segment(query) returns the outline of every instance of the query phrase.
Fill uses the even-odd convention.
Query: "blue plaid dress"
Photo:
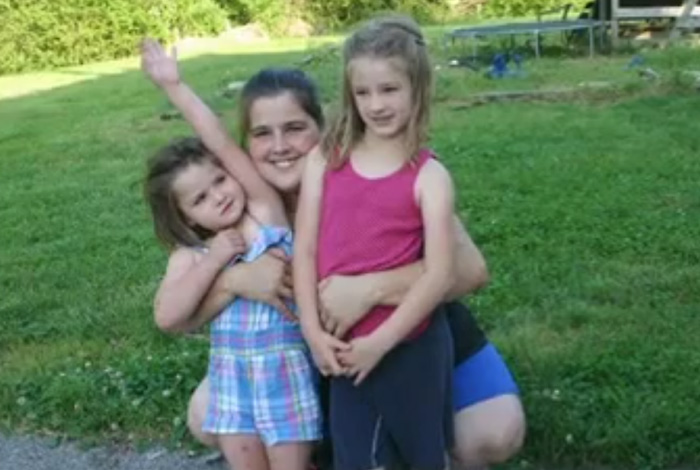
[[[320,440],[322,419],[317,388],[318,376],[298,323],[291,321],[269,304],[237,297],[211,324],[211,348],[208,375],[210,382],[210,399],[203,430],[214,434],[258,434],[266,445],[288,442]],[[263,226],[251,248],[242,258],[242,262],[251,262],[272,247],[283,248],[288,255],[292,253],[292,233],[286,228]]]

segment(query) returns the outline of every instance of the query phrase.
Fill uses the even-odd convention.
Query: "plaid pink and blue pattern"
[[[237,297],[212,323],[209,373],[210,385],[210,402],[203,431],[219,434],[253,433],[259,435],[268,446],[279,443],[318,440],[321,436],[322,418],[317,388],[317,373],[302,335],[299,324],[291,321],[269,304]],[[291,254],[292,234],[287,228],[263,227],[253,245],[242,258],[243,263],[253,261],[269,248],[278,247]]]

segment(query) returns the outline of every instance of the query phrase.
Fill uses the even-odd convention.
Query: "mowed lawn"
[[[518,467],[607,466],[632,469],[700,464],[700,406],[697,377],[700,365],[700,98],[681,71],[700,68],[700,50],[677,49],[646,53],[647,62],[663,75],[660,83],[646,82],[624,67],[629,58],[548,58],[526,61],[527,77],[493,81],[463,68],[446,68],[447,51],[439,51],[432,143],[453,174],[458,193],[458,209],[488,260],[492,278],[490,286],[469,300],[493,341],[502,349],[522,388],[530,429],[524,451],[512,464]],[[206,370],[206,334],[188,338],[162,335],[152,323],[151,301],[168,256],[155,241],[140,190],[145,158],[172,137],[190,132],[182,120],[159,118],[171,108],[136,68],[135,59],[0,79],[0,426],[10,432],[38,432],[97,441],[106,439],[142,443],[154,439],[190,446],[184,423],[187,397]],[[244,79],[263,66],[295,65],[310,53],[303,43],[280,42],[253,50],[220,50],[184,57],[184,76],[235,129],[236,101],[219,93],[227,83]],[[585,92],[558,101],[508,102],[461,109],[469,94],[490,90],[558,88],[586,82],[614,82],[614,88]],[[337,56],[325,54],[306,68],[320,82],[325,101],[334,101],[339,81]]]

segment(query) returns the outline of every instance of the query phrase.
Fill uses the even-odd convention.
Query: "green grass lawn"
[[[581,58],[564,56],[526,61],[527,78],[492,81],[466,69],[443,66],[451,51],[439,51],[432,143],[451,170],[459,192],[458,207],[487,258],[493,276],[490,286],[471,300],[493,341],[503,350],[521,386],[529,420],[529,434],[524,452],[513,464],[519,467],[607,466],[632,469],[700,464],[700,404],[698,400],[700,276],[700,95],[689,87],[679,71],[700,68],[700,51],[682,48],[646,53],[647,60],[663,77],[659,83],[647,83],[623,67],[630,57]],[[17,432],[42,432],[91,440],[113,439],[140,442],[156,439],[189,446],[184,423],[187,397],[206,370],[207,344],[204,338],[168,337],[156,331],[151,318],[151,299],[168,257],[155,242],[140,191],[145,158],[171,137],[189,132],[183,121],[158,119],[170,106],[137,71],[135,59],[0,79],[0,427]],[[262,66],[293,65],[308,54],[308,42],[274,43],[253,50],[225,49],[185,56],[184,75],[234,128],[235,102],[218,94],[224,82],[245,79]],[[584,92],[565,101],[502,103],[467,109],[453,107],[475,92],[511,89],[544,89],[575,85],[585,81],[611,81],[616,85],[601,95]],[[339,66],[331,57],[308,66],[329,102],[336,96]]]

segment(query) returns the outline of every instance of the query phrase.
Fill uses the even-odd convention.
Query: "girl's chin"
[[[296,192],[299,188],[301,179],[301,175],[290,174],[288,175],[274,175],[274,177],[267,179],[268,183],[274,187],[277,191],[284,194],[289,193]]]
[[[219,230],[234,228],[242,221],[243,215],[243,210],[237,210],[236,214],[232,214],[224,220],[222,224],[224,226]]]

